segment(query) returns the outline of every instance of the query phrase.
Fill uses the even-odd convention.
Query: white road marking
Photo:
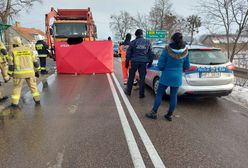
[[[140,121],[135,112],[133,108],[123,90],[120,85],[120,84],[117,79],[114,73],[112,73],[112,76],[119,91],[127,108],[132,119],[142,140],[147,151],[152,161],[155,168],[165,168],[165,166],[159,155],[156,150],[149,137]]]
[[[62,168],[63,158],[64,158],[65,146],[63,150],[63,151],[58,153],[56,159],[56,163],[52,166],[47,167],[49,168]],[[50,163],[49,161],[48,166]]]
[[[112,80],[109,74],[107,74],[108,79],[110,86],[114,99],[117,109],[121,123],[124,133],[128,146],[131,156],[133,163],[135,168],[143,168],[147,167],[145,165],[137,144],[134,137],[124,111],[119,98],[116,90]]]

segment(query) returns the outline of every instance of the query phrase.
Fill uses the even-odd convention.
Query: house
[[[227,51],[227,39],[226,35],[222,34],[214,34],[210,35],[206,35],[202,37],[201,38],[201,43],[205,45],[211,46],[219,48],[221,48],[224,52]],[[248,35],[241,35],[237,43],[237,50],[248,51]],[[235,41],[236,35],[232,34],[229,35],[230,45],[230,49],[232,49],[234,45]]]
[[[10,40],[12,37],[19,36],[20,36],[24,45],[28,45],[32,47],[33,47],[37,40],[38,39],[43,38],[44,40],[46,36],[45,33],[38,29],[34,28],[28,28],[22,27],[20,22],[16,22],[16,24],[10,27],[9,30],[8,29]]]

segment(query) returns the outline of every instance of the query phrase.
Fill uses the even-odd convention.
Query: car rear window
[[[158,60],[163,51],[164,48],[160,47],[155,47],[152,49],[155,55],[155,56],[154,60]]]
[[[194,64],[211,65],[215,65],[227,63],[229,61],[228,58],[222,51],[218,50],[189,50],[190,62]]]

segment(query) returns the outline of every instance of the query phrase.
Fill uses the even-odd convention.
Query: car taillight
[[[231,65],[226,66],[226,68],[233,71],[234,69],[235,71],[235,67],[234,64],[229,64]]]
[[[189,66],[191,67],[187,70],[184,70],[184,72],[191,72],[196,70],[197,68],[197,66]]]

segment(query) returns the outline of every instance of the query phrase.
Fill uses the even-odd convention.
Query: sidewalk
[[[3,94],[4,95],[8,96],[10,98],[4,102],[1,102],[0,105],[0,112],[5,108],[11,104],[10,99],[13,86],[13,80],[11,79],[8,83],[4,83],[1,75],[0,74],[0,79],[2,86],[0,86],[0,87],[4,88],[2,90],[4,91]],[[37,80],[37,84],[38,84],[45,79],[50,75],[54,73],[55,71],[55,67],[54,69],[56,62],[49,58],[47,58],[47,69],[49,72],[49,74],[45,75],[40,75],[40,76]],[[26,83],[24,81],[24,85],[22,89],[22,95],[28,91],[29,91],[29,89]],[[20,99],[20,103],[21,105],[21,101]]]
[[[224,98],[226,98],[226,99],[242,106],[248,109],[248,88],[241,87],[239,86],[235,86],[231,94]]]

